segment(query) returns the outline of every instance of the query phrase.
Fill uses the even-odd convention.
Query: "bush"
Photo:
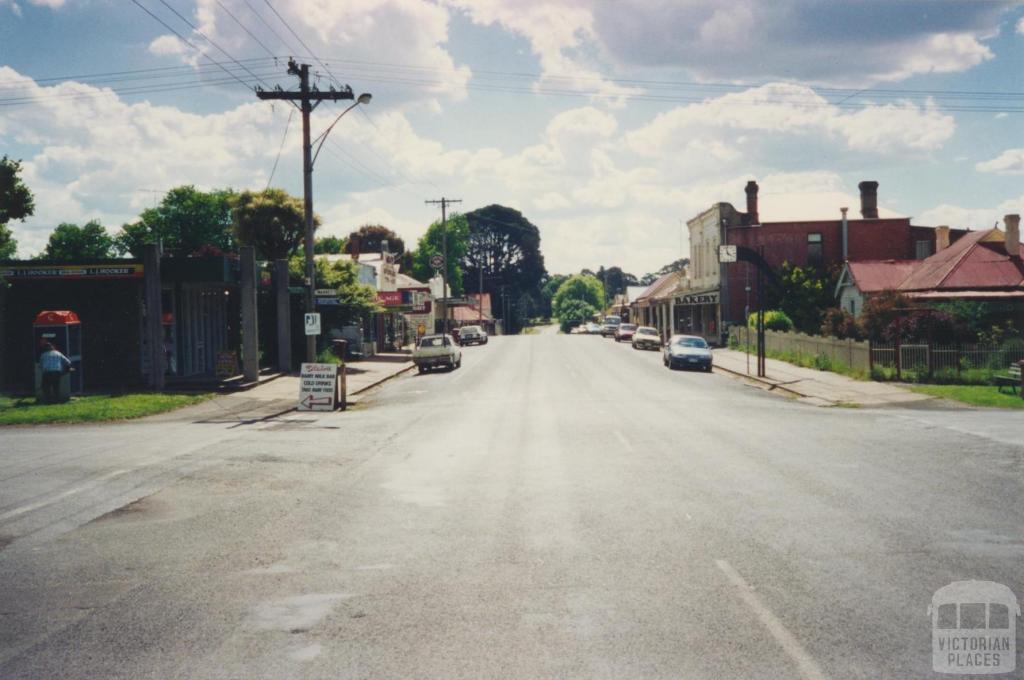
[[[560,327],[563,332],[568,332],[574,327],[584,322],[591,320],[597,311],[593,306],[583,300],[575,299],[569,299],[559,303],[559,323]]]
[[[766,330],[786,332],[793,330],[794,326],[792,321],[786,313],[780,310],[767,310],[765,313],[765,326]],[[748,319],[748,327],[757,329],[757,313],[752,313]]]
[[[849,312],[836,306],[825,311],[820,331],[823,336],[844,339],[860,340],[864,339],[864,331],[857,319]]]

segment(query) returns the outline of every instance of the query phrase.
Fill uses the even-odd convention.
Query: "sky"
[[[36,215],[12,226],[23,258],[39,253],[56,224],[98,219],[113,233],[177,185],[259,190],[271,184],[302,196],[301,120],[292,105],[258,100],[253,87],[296,89],[298,80],[286,72],[289,56],[309,64],[320,89],[345,85],[373,97],[338,120],[316,162],[313,184],[321,235],[344,235],[367,223],[385,224],[413,245],[440,212],[426,200],[461,199],[454,209],[468,211],[495,203],[515,208],[539,228],[547,267],[553,274],[614,265],[640,276],[689,253],[685,222],[721,200],[744,208],[744,184],[759,182],[761,219],[838,219],[840,206],[858,210],[858,181],[877,180],[880,208],[923,224],[988,229],[1005,214],[1024,212],[1024,2],[988,0],[434,0],[0,0],[0,153],[24,160],[24,179],[36,196]],[[348,103],[324,102],[312,115],[312,136],[317,137]]]

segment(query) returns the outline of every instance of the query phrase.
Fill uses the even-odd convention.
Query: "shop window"
[[[812,233],[807,235],[807,262],[809,266],[816,267],[820,267],[823,261],[822,236],[820,233]]]

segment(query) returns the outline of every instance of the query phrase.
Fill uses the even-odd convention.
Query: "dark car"
[[[663,364],[671,369],[682,368],[695,368],[710,372],[712,368],[713,359],[711,350],[706,341],[699,336],[673,335],[665,346],[663,352]]]
[[[463,346],[474,344],[487,344],[488,340],[488,334],[479,326],[465,326],[460,329],[460,333],[458,337],[459,343]]]
[[[627,341],[631,341],[637,328],[636,324],[623,323],[619,325],[614,334],[615,342]]]

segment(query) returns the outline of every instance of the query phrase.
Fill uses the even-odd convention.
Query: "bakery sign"
[[[711,291],[709,292],[688,294],[677,297],[677,304],[684,305],[694,305],[719,304],[719,291]]]

